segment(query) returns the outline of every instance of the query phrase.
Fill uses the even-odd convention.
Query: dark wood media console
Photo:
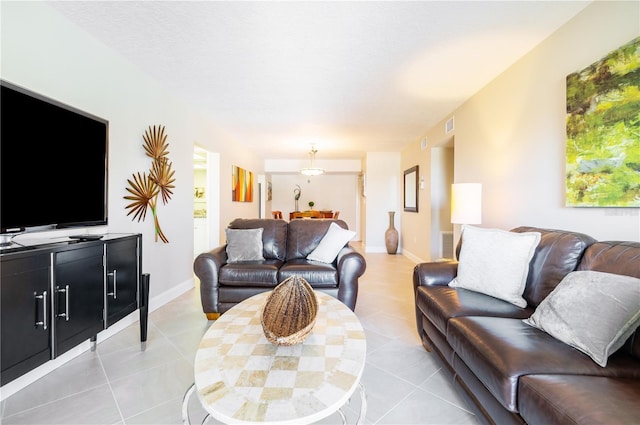
[[[147,288],[143,288],[143,279],[148,286],[148,274],[143,278],[141,270],[142,244],[141,234],[107,234],[98,240],[72,240],[9,249],[0,253],[0,321],[1,355],[0,385],[4,385],[89,339],[95,342],[97,334],[139,308],[141,312],[141,342],[146,340]]]

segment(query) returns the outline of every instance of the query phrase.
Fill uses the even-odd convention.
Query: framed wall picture
[[[589,66],[567,76],[566,155],[566,207],[640,207],[640,121],[638,117],[638,101],[640,90],[640,37],[637,37]]]
[[[404,211],[411,212],[418,212],[418,180],[419,166],[417,165],[404,171]]]
[[[237,202],[253,202],[253,197],[254,177],[252,172],[234,165],[232,168],[232,201]]]

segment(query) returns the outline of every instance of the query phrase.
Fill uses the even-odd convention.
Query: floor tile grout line
[[[167,364],[173,363],[181,360],[184,361],[188,361],[183,358],[177,358],[168,363],[164,363],[156,365],[148,369],[134,373],[135,374],[115,379],[114,382],[119,381],[125,379],[129,379],[133,376],[137,374],[144,373],[148,373],[154,371],[155,369],[159,369],[163,368],[167,366]],[[126,424],[126,421],[134,417],[139,415],[144,412],[148,412],[152,410],[171,400],[165,400],[146,409],[141,412],[137,412],[136,414],[129,416],[125,418],[124,415],[120,415],[123,417],[123,423]]]
[[[373,422],[372,425],[378,424],[382,420],[391,413],[406,400],[418,390],[420,389],[420,388],[416,386],[413,390],[408,393],[396,403],[391,407],[383,414],[379,417],[377,421]]]
[[[66,395],[63,397],[53,400],[34,406],[28,408],[14,413],[5,417],[4,415],[2,418],[3,420],[32,411],[51,405],[52,405],[84,393],[94,390],[103,386],[107,385],[107,383],[104,383],[88,388],[82,391],[79,391]]]
[[[121,409],[111,383],[112,379],[107,372],[99,354],[98,356],[106,378],[108,382],[110,391],[115,402],[123,425],[126,425],[127,421],[133,417],[141,413],[141,412],[129,417],[125,417]],[[155,331],[158,332],[159,336],[167,341],[172,347],[176,348],[170,339],[166,334],[162,332],[160,328],[154,323],[153,319],[149,318],[148,326],[153,326]],[[163,363],[147,369],[149,371],[162,367],[171,362]],[[118,381],[124,379],[129,379],[131,375],[113,379],[113,381]],[[155,405],[143,412],[151,411],[160,405]],[[128,345],[121,350],[126,350],[131,349],[133,345]],[[176,349],[180,357],[186,360],[180,351]],[[142,371],[138,371],[133,374],[142,373]]]
[[[472,415],[474,415],[474,413],[464,407],[452,402],[433,392],[424,388],[420,388],[424,391],[445,402],[449,404]]]
[[[93,386],[90,386],[82,390],[74,392],[58,398],[21,410],[15,412],[5,416],[6,411],[7,401],[19,393],[19,392],[2,401],[2,406],[0,412],[0,424],[2,423],[2,419],[10,418],[36,409],[50,405],[87,392],[102,387],[105,383],[100,383]],[[90,352],[87,350],[64,364],[58,368],[50,372],[41,379],[45,378],[45,377],[55,373],[73,361]],[[108,381],[106,374],[103,368],[104,378]],[[83,362],[88,361],[80,359]],[[31,384],[32,386],[35,382]]]
[[[111,380],[109,377],[105,367],[104,366],[100,353],[96,350],[96,353],[101,367],[105,376],[109,390],[111,394],[117,409],[120,417],[123,424],[126,424],[121,408],[111,384]]]
[[[173,341],[170,337],[170,336],[163,332],[160,328],[160,327],[154,324],[154,326],[163,338],[167,340],[170,345],[177,351],[182,359],[190,363],[195,359],[189,359],[180,349]]]

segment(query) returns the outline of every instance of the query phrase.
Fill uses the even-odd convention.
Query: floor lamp
[[[479,183],[453,183],[451,189],[451,223],[456,224],[480,224],[482,215],[482,185]],[[454,247],[454,252],[456,251]]]

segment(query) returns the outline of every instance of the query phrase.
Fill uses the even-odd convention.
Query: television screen
[[[59,228],[107,224],[107,193],[108,121],[34,93],[5,81],[1,81],[0,106],[0,233],[4,233],[40,227]]]

